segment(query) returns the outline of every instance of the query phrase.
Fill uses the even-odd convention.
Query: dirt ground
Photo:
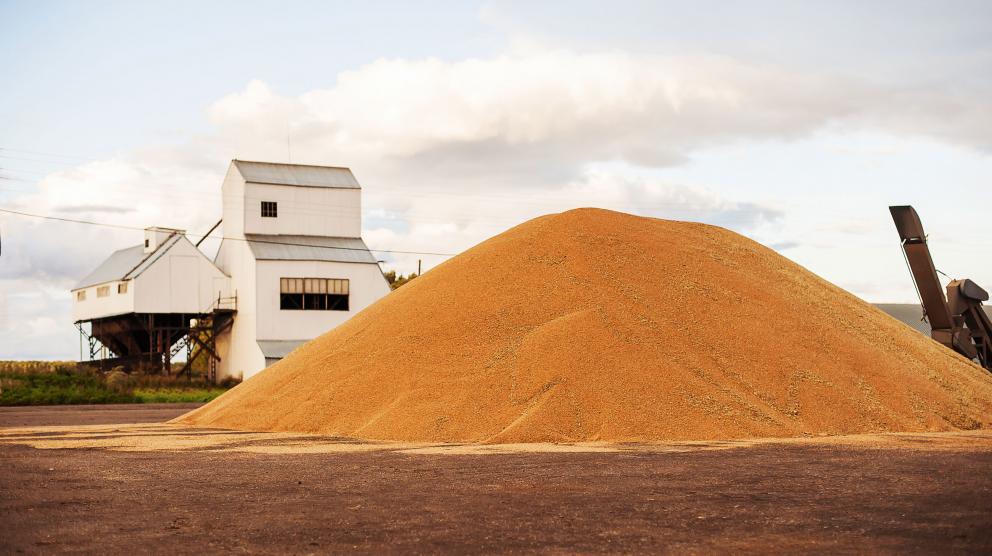
[[[157,404],[123,404],[9,407],[0,407],[0,428],[67,424],[80,425],[126,423],[150,423],[167,421],[203,405],[202,403],[161,403]]]
[[[245,433],[155,424],[183,410],[128,406],[102,410],[82,407],[0,411],[0,553],[320,553],[338,551],[425,553],[448,552],[812,552],[989,553],[992,549],[992,431],[946,434],[872,435],[779,441],[604,445],[472,446],[365,442],[293,434]]]

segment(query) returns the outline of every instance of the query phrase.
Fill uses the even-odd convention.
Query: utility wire
[[[77,155],[69,155],[38,151],[31,150],[17,149],[0,146],[0,152],[7,152],[32,155],[53,158],[58,158],[72,160],[86,161],[89,157],[84,157]]]
[[[292,246],[365,252],[370,251],[381,253],[439,256],[451,257],[457,254],[448,253],[413,251],[386,249],[366,249],[349,247],[327,246],[299,243],[220,236],[215,236],[192,234],[184,234],[188,237],[204,239],[210,237],[217,239],[233,241],[243,241],[253,243]],[[97,226],[110,228],[143,231],[146,229],[140,227],[99,222],[23,212],[4,208],[0,208],[0,212],[34,218],[71,223]]]
[[[121,229],[136,230],[143,231],[144,229],[139,227],[106,223],[97,222],[53,216],[36,214],[12,210],[10,209],[0,208],[0,212],[29,217],[80,224],[93,225],[97,226]]]

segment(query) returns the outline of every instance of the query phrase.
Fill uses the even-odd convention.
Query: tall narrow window
[[[327,281],[328,285],[327,300],[327,310],[349,311],[349,279],[332,279]]]
[[[326,310],[326,280],[322,279],[308,278],[304,280],[304,309],[309,310]]]
[[[285,310],[300,310],[304,308],[303,303],[303,284],[304,280],[301,278],[280,278],[280,309]]]
[[[277,202],[267,201],[261,201],[261,216],[268,218],[275,218],[278,216],[277,211]]]

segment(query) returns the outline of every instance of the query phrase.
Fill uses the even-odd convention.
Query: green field
[[[70,362],[0,361],[0,406],[78,404],[207,402],[224,393],[232,384],[217,385],[208,383],[200,377],[186,377],[127,373],[118,368],[108,372],[103,372]]]

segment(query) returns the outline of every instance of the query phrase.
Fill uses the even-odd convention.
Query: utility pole
[[[420,276],[421,274],[421,266],[422,260],[420,259],[418,259],[418,268],[417,275]]]

